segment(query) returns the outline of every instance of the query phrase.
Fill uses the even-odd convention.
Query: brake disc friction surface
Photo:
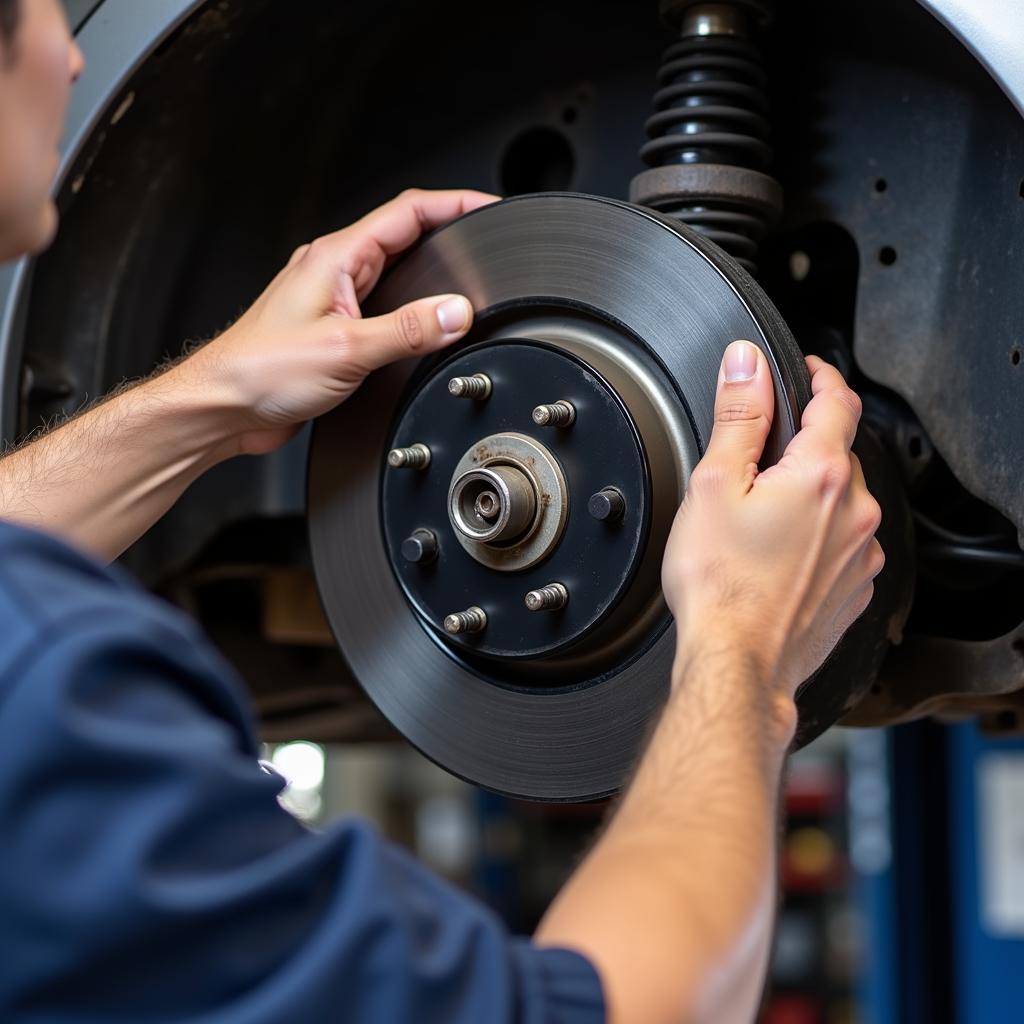
[[[574,195],[543,195],[515,199],[478,210],[434,233],[393,268],[367,303],[366,315],[387,311],[423,295],[465,293],[477,311],[474,327],[461,348],[537,343],[562,350],[600,376],[635,421],[650,479],[649,533],[630,570],[629,592],[599,627],[557,657],[528,658],[475,660],[416,611],[395,573],[394,531],[384,522],[383,485],[387,449],[402,411],[420,395],[438,392],[446,403],[465,401],[439,393],[432,375],[451,353],[420,366],[410,360],[375,373],[349,401],[317,422],[311,449],[309,498],[312,554],[325,611],[341,648],[361,684],[388,719],[422,752],[457,775],[497,791],[535,799],[576,800],[605,796],[622,786],[650,721],[667,692],[675,639],[657,587],[661,550],[688,476],[711,432],[718,366],[728,342],[745,337],[765,351],[775,381],[776,415],[764,459],[776,462],[795,430],[807,393],[806,372],[788,330],[758,288],[737,266],[679,224],[621,202]],[[561,398],[538,379],[519,404],[527,408]],[[429,511],[443,551],[456,551],[459,542],[431,505]],[[569,517],[587,516],[587,494],[577,493],[568,477]],[[529,571],[530,585],[544,576],[544,561]],[[605,461],[610,483],[616,467]]]

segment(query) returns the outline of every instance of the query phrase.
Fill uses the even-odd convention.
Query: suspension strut
[[[758,244],[767,229],[782,213],[781,185],[767,173],[772,155],[768,143],[766,84],[756,33],[770,14],[762,0],[732,0],[710,4],[698,0],[661,0],[661,13],[681,38],[666,51],[659,71],[652,115],[645,122],[649,140],[639,152],[648,169],[635,176],[630,186],[630,200],[676,218],[722,247],[750,272],[755,272]]]

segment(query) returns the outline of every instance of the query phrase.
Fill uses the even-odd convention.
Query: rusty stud
[[[487,616],[483,609],[477,606],[472,606],[464,611],[450,614],[445,617],[443,626],[446,632],[452,635],[481,632],[487,626]]]
[[[397,448],[390,451],[387,458],[388,465],[393,468],[400,469],[404,468],[422,470],[427,468],[431,459],[431,451],[425,444],[417,443],[409,447]]]
[[[563,399],[551,404],[538,405],[533,411],[532,418],[534,423],[539,426],[569,427],[576,421],[576,408],[569,402]]]

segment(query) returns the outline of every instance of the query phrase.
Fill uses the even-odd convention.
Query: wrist
[[[770,640],[756,641],[748,630],[727,630],[711,628],[695,633],[679,633],[671,680],[672,700],[681,702],[691,714],[698,708],[710,721],[733,725],[745,732],[752,732],[768,741],[769,747],[784,752],[792,741],[798,720],[791,688],[779,677],[778,660]]]
[[[773,630],[761,628],[750,616],[743,616],[735,609],[721,609],[699,619],[695,616],[687,616],[684,621],[677,622],[677,637],[673,676],[673,684],[688,663],[717,664],[724,673],[730,676],[738,672],[747,677],[754,676],[766,686],[775,684],[780,644]]]
[[[206,469],[241,452],[241,438],[244,428],[244,412],[230,388],[219,382],[217,374],[209,372],[204,360],[197,360],[198,353],[183,360],[143,384],[147,403],[157,416],[174,425],[174,436],[178,446],[185,445]]]

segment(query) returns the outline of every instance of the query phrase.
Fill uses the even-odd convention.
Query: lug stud
[[[487,626],[487,616],[483,609],[476,606],[472,606],[464,611],[450,614],[445,617],[443,625],[446,632],[452,635],[481,632]]]
[[[595,519],[608,523],[615,523],[621,521],[624,516],[626,508],[625,498],[616,487],[606,487],[591,496],[588,502],[588,512]]]
[[[525,596],[525,605],[531,611],[552,611],[564,608],[568,601],[569,596],[567,588],[562,583],[553,583],[531,591]]]
[[[400,469],[406,468],[420,470],[427,468],[431,460],[431,451],[425,444],[417,443],[409,447],[397,448],[390,451],[387,458],[388,465],[393,468]]]
[[[402,542],[401,549],[402,556],[406,561],[422,565],[426,565],[434,561],[438,553],[438,544],[436,536],[433,531],[425,528],[418,528]]]
[[[452,378],[448,384],[449,393],[454,397],[465,398],[480,401],[486,400],[490,396],[492,389],[492,382],[486,374],[477,373],[470,376],[460,376]]]
[[[532,417],[534,423],[539,426],[567,427],[572,425],[576,418],[576,411],[574,406],[566,400],[559,400],[552,404],[539,405],[533,410]]]

